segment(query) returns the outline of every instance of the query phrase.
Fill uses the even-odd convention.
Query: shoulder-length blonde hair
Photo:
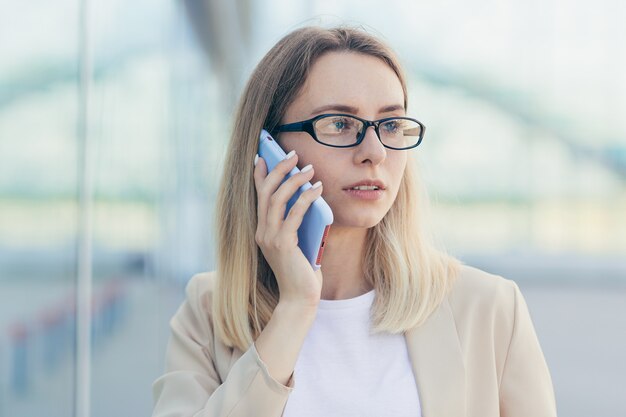
[[[362,29],[339,27],[335,28],[305,27],[289,33],[270,50],[255,68],[244,90],[237,109],[218,196],[216,215],[217,245],[217,274],[212,303],[215,334],[227,345],[245,351],[266,326],[279,299],[279,289],[274,274],[255,241],[257,222],[257,205],[252,162],[257,151],[259,134],[262,128],[272,131],[279,123],[305,82],[309,70],[318,57],[332,51],[348,51],[377,57],[390,66],[397,75],[404,91],[404,107],[408,107],[405,77],[396,57],[389,47]],[[380,223],[368,230],[368,240],[364,262],[365,279],[377,290],[372,310],[373,330],[399,333],[424,322],[443,300],[458,270],[458,261],[435,248],[424,215],[429,203],[417,173],[416,160],[409,160],[395,202]]]

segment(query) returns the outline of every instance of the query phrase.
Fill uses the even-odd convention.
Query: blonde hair
[[[216,213],[217,247],[217,276],[212,305],[215,334],[227,345],[245,351],[266,326],[279,299],[279,290],[275,276],[255,241],[257,221],[257,205],[252,162],[258,148],[258,136],[262,128],[272,131],[278,124],[302,87],[315,60],[323,54],[334,51],[346,51],[365,54],[379,58],[392,68],[400,80],[404,93],[404,107],[408,107],[405,78],[394,52],[378,39],[361,29],[342,27],[331,28],[305,27],[289,33],[270,50],[255,68],[244,90],[237,109],[218,196]],[[428,205],[427,196],[420,181],[415,160],[411,157],[404,174],[396,200],[380,223],[368,230],[368,240],[364,262],[367,281],[377,290],[372,310],[373,332],[400,333],[423,323],[442,301],[458,271],[459,262],[435,248],[424,215]]]

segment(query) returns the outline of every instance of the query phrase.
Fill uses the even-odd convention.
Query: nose
[[[355,158],[355,162],[360,163],[369,161],[374,165],[378,165],[385,159],[387,150],[379,139],[373,126],[369,126],[361,143],[356,147]]]

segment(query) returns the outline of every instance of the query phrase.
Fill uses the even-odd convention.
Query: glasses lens
[[[417,144],[422,133],[422,128],[420,124],[413,120],[400,118],[388,120],[380,124],[379,129],[380,140],[386,145],[393,148],[404,148],[411,147]]]
[[[356,143],[359,134],[363,128],[363,123],[357,119],[347,116],[327,116],[317,120],[314,124],[315,132],[318,140],[326,144],[337,146],[348,146]]]

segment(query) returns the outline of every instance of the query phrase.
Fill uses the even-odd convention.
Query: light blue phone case
[[[320,268],[325,242],[330,226],[333,221],[333,214],[329,206],[320,195],[311,205],[303,217],[303,220],[298,230],[298,245],[307,259],[315,270]],[[266,130],[262,130],[260,135],[259,150],[259,156],[265,160],[268,168],[268,173],[281,161],[287,156],[284,151]],[[300,187],[287,203],[285,217],[302,192],[307,190],[312,187],[309,181]],[[285,177],[284,181],[301,171],[296,165]]]

